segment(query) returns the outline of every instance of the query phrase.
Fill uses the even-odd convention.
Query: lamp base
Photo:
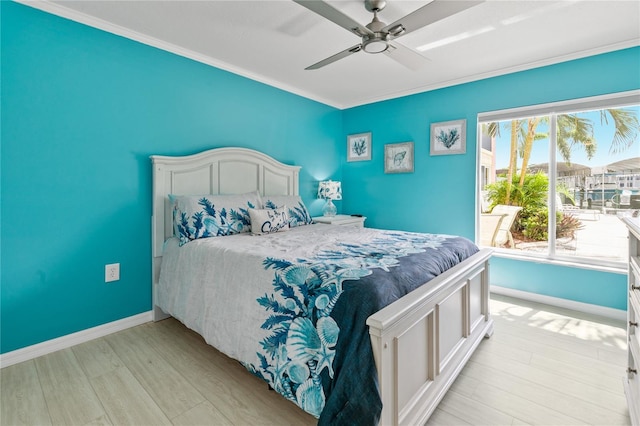
[[[327,201],[325,205],[322,210],[323,214],[323,216],[328,217],[332,217],[336,215],[337,211],[337,207],[333,204],[331,199],[327,199]]]

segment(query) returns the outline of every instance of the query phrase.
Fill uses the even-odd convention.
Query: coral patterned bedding
[[[253,373],[267,381],[271,387],[319,419],[319,424],[377,424],[382,408],[377,386],[377,376],[366,321],[367,317],[477,252],[477,247],[470,241],[461,237],[317,224],[292,228],[288,232],[257,236],[247,233],[216,238],[197,239],[179,247],[178,238],[169,239],[165,244],[157,297],[161,308],[203,336],[208,343],[240,362]]]

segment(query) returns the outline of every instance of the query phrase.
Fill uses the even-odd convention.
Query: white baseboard
[[[549,305],[603,317],[625,322],[627,318],[627,314],[626,310],[622,310],[565,299],[517,290],[499,286],[491,285],[490,288],[491,292],[497,294]]]
[[[0,368],[3,368],[63,349],[120,331],[126,329],[152,321],[152,311],[148,311],[143,313],[105,324],[36,344],[0,355]]]

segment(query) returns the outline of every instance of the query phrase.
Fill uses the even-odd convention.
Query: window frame
[[[529,118],[535,116],[546,116],[550,117],[549,154],[549,181],[548,198],[550,211],[556,211],[556,202],[555,191],[557,180],[557,154],[556,143],[557,115],[610,108],[620,108],[640,105],[640,90],[628,91],[556,102],[491,111],[477,113],[477,119],[475,215],[475,240],[479,244],[480,236],[481,192],[483,183],[482,168],[482,125],[486,123]],[[613,261],[587,257],[569,256],[556,253],[556,238],[555,234],[556,222],[556,215],[549,215],[548,225],[549,229],[548,249],[546,253],[534,253],[494,247],[494,253],[500,257],[554,264],[613,272],[627,272],[627,261]]]

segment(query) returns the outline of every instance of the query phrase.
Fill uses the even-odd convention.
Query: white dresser
[[[321,223],[337,225],[346,225],[351,226],[364,227],[364,222],[367,218],[362,216],[338,215],[333,216],[325,216],[313,217],[314,222]]]
[[[638,373],[640,372],[640,329],[639,325],[640,319],[640,217],[627,217],[622,219],[629,229],[629,262],[628,285],[628,321],[627,325],[628,347],[628,364],[624,384],[632,425],[640,425],[640,377]]]

